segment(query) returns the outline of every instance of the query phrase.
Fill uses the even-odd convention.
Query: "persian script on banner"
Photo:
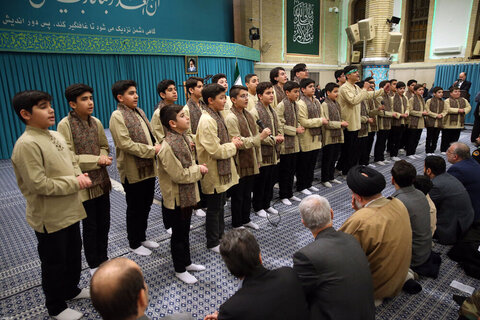
[[[313,43],[314,39],[314,4],[304,2],[296,0],[294,2],[293,14],[294,18],[293,25],[294,29],[293,36],[293,42],[297,42],[301,44],[309,44]]]

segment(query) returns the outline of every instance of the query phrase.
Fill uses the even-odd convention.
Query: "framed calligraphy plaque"
[[[286,29],[285,33],[286,43],[286,54],[292,54],[319,55],[319,47],[320,3],[318,0],[286,0]]]

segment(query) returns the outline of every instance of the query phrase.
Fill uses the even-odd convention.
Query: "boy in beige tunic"
[[[443,119],[447,114],[447,110],[445,107],[443,99],[443,89],[438,86],[432,89],[433,97],[426,102],[425,109],[428,113],[428,117],[425,117],[425,125],[427,129],[427,134],[425,144],[425,152],[429,155],[433,155],[436,149],[440,131],[443,127]]]
[[[41,263],[42,277],[42,288],[45,295],[45,302],[49,315],[56,319],[79,319],[84,315],[80,312],[67,307],[66,300],[89,297],[89,289],[78,289],[81,269],[81,243],[79,221],[85,218],[86,214],[81,201],[79,191],[91,186],[91,181],[87,174],[82,174],[63,137],[60,133],[48,130],[55,122],[54,110],[51,106],[51,96],[44,91],[21,91],[14,96],[12,104],[17,115],[26,125],[25,131],[19,138],[14,147],[11,160],[19,188],[25,197],[27,222],[34,229],[38,242],[37,248]]]
[[[390,103],[392,107],[394,114],[392,121],[391,129],[389,138],[390,146],[390,154],[391,160],[395,161],[399,161],[398,152],[401,146],[402,142],[402,136],[404,135],[406,128],[406,122],[408,115],[408,101],[404,94],[406,86],[403,82],[399,81],[396,86],[396,92],[394,96],[390,98]]]
[[[69,115],[61,120],[57,127],[57,131],[63,135],[82,172],[88,173],[93,185],[80,193],[87,216],[82,222],[83,240],[85,256],[92,276],[100,264],[108,260],[107,252],[108,246],[108,236],[110,225],[110,198],[111,182],[106,167],[112,164],[112,159],[109,155],[109,146],[102,123],[96,118],[91,115],[94,109],[93,96],[93,89],[85,84],[75,84],[68,87],[65,91],[65,96],[71,108]]]
[[[468,101],[464,98],[460,97],[460,88],[451,87],[450,90],[450,97],[445,100],[445,107],[447,114],[444,118],[443,124],[444,128],[442,132],[441,150],[442,154],[446,152],[451,143],[458,141],[460,134],[461,130],[464,129],[465,117],[471,110],[471,106]]]
[[[156,143],[152,128],[142,109],[138,108],[138,99],[136,84],[133,80],[121,80],[112,85],[112,94],[118,103],[117,108],[112,114],[110,120],[110,130],[116,147],[117,167],[120,174],[120,178],[126,194],[127,209],[126,213],[127,235],[129,243],[129,250],[136,254],[146,256],[151,254],[151,248],[156,248],[160,245],[153,241],[146,240],[146,232],[150,210],[153,200],[156,173],[156,157],[162,146]]]
[[[203,78],[195,77],[190,77],[185,83],[185,87],[188,93],[189,97],[187,103],[184,107],[184,111],[186,116],[190,119],[190,126],[186,133],[188,135],[191,137],[192,145],[194,143],[199,121],[202,114],[206,106],[203,100],[202,96],[202,92],[204,84],[203,82]],[[196,216],[202,217],[206,216],[205,211],[201,208],[206,208],[206,201],[203,193],[200,187],[200,201],[197,207],[193,211]],[[199,187],[201,182],[198,182]]]
[[[225,74],[220,73],[215,75],[211,78],[211,83],[216,83],[224,87],[226,93],[228,93],[228,87],[229,87],[227,78]],[[226,95],[226,102],[224,108],[221,112],[224,118],[227,115],[232,105],[232,101],[228,95]]]
[[[279,196],[283,204],[287,205],[291,205],[293,201],[301,201],[301,199],[293,195],[293,185],[298,153],[300,152],[300,145],[298,135],[305,132],[305,128],[300,125],[298,121],[298,107],[297,102],[299,95],[300,85],[293,81],[287,81],[282,87],[285,91],[285,97],[278,105],[276,109],[280,123],[280,130],[284,135],[285,140],[281,147],[280,154],[279,175]]]
[[[420,155],[415,155],[416,149],[418,145],[421,135],[422,131],[425,126],[424,121],[424,117],[428,115],[428,112],[425,108],[425,102],[423,98],[424,87],[417,83],[414,87],[414,95],[409,99],[408,108],[409,117],[408,118],[408,135],[406,151],[406,155],[411,159],[420,158]]]
[[[192,211],[200,199],[197,182],[209,171],[205,165],[197,165],[191,146],[190,138],[186,133],[190,126],[189,119],[182,107],[176,104],[163,107],[160,114],[163,125],[166,129],[166,135],[159,156],[158,176],[162,197],[162,214],[172,227],[171,251],[175,272],[175,276],[189,285],[198,281],[189,271],[202,271],[206,268],[201,265],[193,264],[191,260],[189,236]]]
[[[258,101],[258,98],[256,92],[256,88],[259,82],[258,76],[255,74],[247,74],[245,77],[245,83],[248,90],[248,102],[247,111],[250,111],[249,112],[254,109]]]
[[[348,126],[348,122],[342,120],[341,115],[340,107],[336,101],[337,97],[338,97],[339,85],[335,83],[328,83],[325,88],[325,91],[327,96],[321,106],[322,110],[321,114],[323,118],[327,119],[328,123],[322,127],[322,135],[323,141],[322,158],[321,181],[324,186],[328,188],[332,188],[332,183],[340,184],[341,182],[334,178],[335,161],[340,153],[341,145],[344,141],[343,133],[342,129]]]
[[[259,134],[257,125],[252,114],[246,110],[248,103],[247,87],[235,85],[230,89],[230,94],[233,104],[231,109],[225,120],[230,138],[236,137],[240,137],[244,145],[239,149],[235,158],[236,167],[240,178],[239,183],[231,187],[229,191],[231,195],[232,228],[248,227],[258,229],[258,225],[250,220],[251,202],[251,195],[253,188],[255,177],[259,172],[259,167],[261,163],[261,154],[260,147],[261,141],[268,137],[271,133],[270,129],[266,128]]]
[[[328,120],[321,115],[321,105],[314,95],[315,91],[315,80],[308,78],[300,81],[300,87],[303,94],[298,102],[298,120],[301,126],[305,128],[305,132],[299,135],[300,149],[301,151],[298,155],[296,169],[296,175],[297,179],[296,186],[297,191],[307,195],[320,190],[312,185],[314,176],[314,169],[317,161],[318,153],[322,146],[322,126],[328,124]]]
[[[151,125],[156,139],[158,143],[162,142],[165,135],[163,126],[160,119],[160,111],[164,106],[174,104],[178,97],[175,82],[172,80],[167,79],[160,81],[157,85],[157,92],[161,99],[157,104],[151,119]]]
[[[276,175],[277,165],[279,159],[280,145],[284,139],[283,135],[279,132],[279,123],[277,114],[271,106],[273,99],[273,85],[269,82],[262,82],[257,85],[257,92],[259,100],[252,114],[256,123],[260,120],[264,128],[259,124],[260,129],[267,128],[271,129],[271,135],[267,138],[261,141],[261,158],[260,173],[255,176],[252,203],[253,209],[259,217],[267,217],[268,213],[276,214],[278,211],[270,205],[273,198],[273,192],[274,180]]]
[[[390,133],[393,113],[389,95],[390,91],[393,87],[392,86],[384,90],[384,93],[376,99],[380,105],[378,108],[377,122],[377,126],[378,130],[376,135],[377,137],[375,144],[374,151],[374,162],[378,165],[384,165],[390,161],[385,161],[384,153],[386,146],[387,140]],[[385,80],[379,83],[379,88],[384,88],[389,81]],[[392,81],[391,83],[397,83]]]
[[[276,67],[270,71],[270,81],[273,85],[274,91],[274,100],[271,105],[275,110],[277,107],[284,98],[285,100],[286,94],[285,96],[284,86],[288,80],[288,78],[285,69],[281,67]]]
[[[206,228],[207,248],[219,254],[219,242],[224,232],[224,207],[226,200],[226,191],[232,186],[238,183],[239,178],[235,166],[234,157],[238,149],[242,147],[243,143],[240,137],[234,137],[230,139],[221,111],[223,110],[226,101],[225,88],[217,83],[213,83],[205,86],[202,92],[203,99],[207,105],[199,121],[196,136],[196,146],[198,162],[204,164],[210,169],[201,181],[202,190],[206,197],[207,202],[206,223]]]

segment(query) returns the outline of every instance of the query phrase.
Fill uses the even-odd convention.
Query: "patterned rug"
[[[136,261],[142,267],[149,290],[149,306],[146,314],[154,320],[176,312],[190,312],[195,319],[202,319],[205,315],[213,312],[236,291],[239,281],[228,272],[219,255],[206,249],[204,218],[192,217],[191,252],[193,262],[205,265],[208,270],[194,274],[200,281],[193,285],[184,284],[175,278],[171,259],[169,237],[164,229],[161,217],[161,207],[157,204],[152,205],[146,237],[160,242],[161,246],[148,257],[141,257],[128,253],[125,223],[125,197],[121,191],[113,190],[111,194],[111,228],[109,236],[109,258],[125,256]],[[40,282],[40,265],[36,249],[36,238],[25,219],[25,202],[18,188],[10,161],[0,160],[0,238],[2,245],[0,251],[0,319],[48,319]],[[456,319],[458,307],[452,299],[452,294],[467,295],[449,286],[453,279],[479,289],[480,281],[467,276],[459,266],[445,255],[450,247],[435,244],[433,249],[441,253],[443,261],[438,279],[420,278],[423,291],[415,296],[403,293],[379,306],[376,311],[376,319]],[[311,233],[301,224],[297,204],[286,206],[278,201],[277,189],[275,189],[275,206],[280,212],[279,217],[274,218],[276,226],[265,219],[259,218],[252,214],[252,220],[260,225],[260,230],[253,231],[261,247],[264,265],[268,268],[291,266],[294,252],[313,240]],[[339,228],[352,213],[350,201],[351,195],[345,182],[328,189],[319,184],[320,175],[317,168],[315,184],[320,189],[319,193],[328,199],[334,211],[334,227]],[[84,313],[84,319],[101,319],[88,300],[69,302],[70,306]],[[392,163],[375,168],[385,175],[388,184],[383,193],[387,197],[395,190],[389,183]],[[84,259],[80,287],[88,286],[91,277]],[[423,172],[423,159],[409,160],[417,169],[419,173]],[[226,207],[226,231],[231,228],[230,208]],[[112,165],[109,170],[112,179],[119,180],[117,169]],[[424,155],[424,135],[416,153]],[[460,139],[468,143],[469,131],[463,131]],[[157,189],[156,198],[160,200],[161,196]],[[295,194],[301,198],[305,195]]]

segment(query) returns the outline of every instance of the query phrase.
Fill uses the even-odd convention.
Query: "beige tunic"
[[[425,109],[428,113],[428,117],[434,118],[435,120],[435,122],[434,127],[437,128],[442,127],[443,121],[443,120],[446,116],[448,111],[444,103],[444,107],[442,113],[439,113],[444,117],[440,119],[439,119],[436,117],[440,114],[432,112],[430,107],[432,99],[427,100],[425,107]]]
[[[402,102],[401,110],[402,108],[402,112],[397,112],[397,116],[396,117],[393,115],[396,111],[394,110],[393,103],[395,95],[390,98],[390,101],[392,108],[392,117],[397,119],[401,119],[401,125],[407,124],[406,123],[406,119],[408,119],[408,117],[406,118],[402,118],[400,114],[406,113],[408,116],[408,98],[407,101],[407,105],[404,105]],[[403,101],[403,99],[400,100]],[[392,125],[393,127],[393,122]]]
[[[458,112],[459,108],[452,108],[450,105],[450,98],[447,98],[444,103],[444,107],[447,111],[447,115],[448,116],[444,117],[444,121],[443,123],[445,129],[458,129],[460,128],[463,129],[465,124],[460,121],[460,115]],[[450,119],[452,114],[459,114],[459,118],[456,124],[451,124]],[[471,106],[467,100],[463,98],[459,98],[465,100],[465,115],[469,113],[471,110]]]
[[[387,127],[385,125],[385,119],[388,118],[392,118],[393,116],[393,111],[391,111],[379,110],[378,116],[377,118],[378,130],[390,130],[391,128],[391,126]],[[386,96],[382,95],[378,97],[377,96],[377,100],[381,105],[381,103],[384,99],[384,97]],[[386,97],[386,99],[389,99],[389,97]]]
[[[267,166],[277,164],[279,161],[279,157],[278,157],[276,152],[274,150],[273,155],[273,163],[265,163],[263,157],[261,160],[261,166]],[[272,131],[272,136],[274,136],[275,132],[275,128],[280,128],[280,124],[279,123],[275,123],[273,115],[268,108],[267,110],[266,110],[274,127],[271,131]],[[276,141],[270,137],[267,137],[267,138],[261,141],[261,145],[275,146],[276,145]],[[255,122],[259,119],[259,116],[257,111],[255,107],[250,113],[251,113],[254,118]]]
[[[154,112],[150,121],[153,132],[156,139],[158,143],[162,143],[165,136],[163,125],[162,125],[160,117],[160,108],[157,108]]]
[[[375,98],[383,93],[383,89],[375,91],[369,91],[360,88],[356,85],[347,82],[340,87],[339,94],[337,100],[341,108],[342,119],[343,119],[349,123],[347,130],[350,131],[355,131],[360,130],[361,126],[360,107],[361,109],[360,103],[364,100],[370,98]]]
[[[411,121],[411,117],[417,117],[419,118],[417,128],[411,128],[414,129],[424,129],[425,127],[425,123],[423,114],[422,114],[425,110],[425,105],[423,102],[423,98],[421,98],[421,110],[419,111],[413,110],[413,106],[414,98],[413,95],[408,101],[408,110],[409,116],[407,119],[409,126],[410,129],[411,127],[410,123]]]
[[[197,183],[202,177],[199,165],[195,164],[195,160],[192,153],[192,165],[188,168],[184,168],[179,160],[175,155],[172,149],[168,143],[164,142],[159,153],[158,168],[158,174],[159,184],[162,196],[162,201],[164,206],[169,209],[174,209],[176,205],[180,206],[179,189],[179,184],[184,184],[195,183],[195,195],[197,202],[200,201],[200,197]]]
[[[428,193],[426,196],[430,207],[430,218],[432,235],[432,237],[436,229],[437,217],[437,212],[436,207],[433,201],[430,197]]]
[[[322,147],[321,135],[313,136],[311,133],[310,129],[315,128],[322,127],[323,117],[308,119],[308,110],[307,106],[304,101],[300,99],[297,103],[298,109],[298,123],[306,129],[304,133],[297,135],[299,136],[300,148],[302,152],[307,152],[319,149]]]
[[[150,133],[146,124],[142,118],[137,113],[137,116],[141,124],[147,140],[148,144],[146,144],[135,142],[131,139],[122,114],[119,110],[115,110],[112,114],[110,120],[110,129],[116,148],[117,167],[120,175],[121,183],[125,183],[125,178],[131,184],[145,180],[156,176],[156,163],[154,163],[154,171],[151,175],[141,178],[140,179],[134,156],[141,158],[150,158],[155,160],[155,148]]]
[[[214,194],[215,190],[218,194],[226,191],[232,186],[238,183],[239,177],[237,173],[234,160],[237,150],[233,143],[220,144],[220,140],[218,136],[218,129],[216,121],[205,111],[200,118],[197,130],[196,139],[196,147],[198,163],[207,165],[208,171],[201,181],[202,192],[206,194]],[[219,174],[218,176],[217,159],[230,159],[231,163],[231,171],[232,177],[230,182],[226,184],[221,184]]]
[[[276,110],[277,114],[280,124],[279,128],[279,132],[285,136],[294,136],[294,151],[292,152],[286,152],[285,149],[285,143],[282,143],[281,148],[281,154],[296,153],[300,151],[300,147],[298,135],[296,131],[296,128],[300,126],[297,115],[294,116],[297,118],[297,127],[290,126],[286,125],[286,122],[284,114],[285,112],[285,107],[283,101],[282,101],[277,105]]]
[[[241,136],[239,122],[237,116],[233,112],[229,112],[225,120],[228,131],[230,138],[235,137],[240,137],[244,145],[238,150],[244,150],[254,148],[253,157],[254,155],[254,174],[258,174],[260,165],[262,160],[261,155],[260,147],[261,145],[260,134],[257,129],[253,134],[249,127],[249,131],[251,135],[250,137],[245,137]],[[238,151],[235,156],[235,161],[237,169],[237,173],[241,173],[240,166],[240,161]],[[247,119],[244,120],[247,121]]]
[[[334,144],[333,140],[332,142],[331,130],[334,129],[341,129],[341,136],[339,141],[334,143],[344,143],[344,136],[343,129],[341,125],[342,120],[338,121],[333,121],[329,119],[329,108],[327,103],[323,102],[321,106],[322,109],[321,112],[322,117],[330,121],[329,122],[328,124],[322,126],[322,132],[323,146]]]
[[[188,135],[191,137],[192,141],[195,141],[196,134],[193,133],[191,129],[191,120],[190,122],[190,126],[186,133]],[[188,116],[190,118],[189,108],[188,105],[185,105],[183,109],[184,112],[186,116]],[[202,110],[202,114],[206,111]],[[153,121],[152,124],[153,126]],[[198,128],[197,129],[198,131]],[[158,141],[158,138],[157,139]]]
[[[83,154],[77,155],[75,152],[75,147],[71,130],[70,123],[68,117],[64,117],[57,126],[57,131],[61,133],[65,139],[67,145],[72,153],[72,155],[78,164],[82,172],[94,170],[102,168],[98,164],[101,155],[108,156],[109,152],[109,147],[108,143],[103,126],[99,119],[92,116],[91,119],[96,122],[98,130],[98,135],[100,150],[100,155]],[[82,201],[91,200],[90,195],[87,189],[85,189],[80,191],[80,196]],[[100,189],[97,197],[103,195],[103,189],[101,192]]]
[[[411,260],[412,246],[412,232],[408,212],[406,208],[400,200],[396,199],[390,200],[382,197],[373,201],[367,206],[357,211],[348,218],[339,230],[352,235],[357,239],[365,252],[370,265],[374,286],[374,295],[375,299],[380,299],[396,296],[401,290],[405,281]]]
[[[257,95],[253,95],[248,92],[248,100],[247,111],[251,112],[255,107],[258,102],[258,97]]]
[[[19,188],[26,199],[26,218],[29,225],[36,231],[40,233],[52,233],[65,228],[85,218],[86,214],[78,192],[80,188],[76,176],[81,174],[81,170],[76,163],[62,135],[57,132],[32,127],[27,125],[24,132],[17,141],[14,147],[11,160]]]

